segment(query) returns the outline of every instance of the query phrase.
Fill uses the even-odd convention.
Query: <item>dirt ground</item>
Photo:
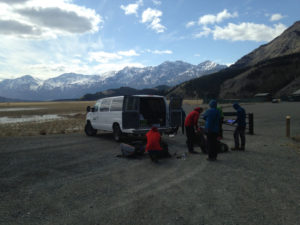
[[[300,143],[285,137],[285,116],[291,115],[291,135],[300,135],[300,103],[278,103],[244,104],[245,111],[254,113],[254,135],[247,135],[246,152],[231,152],[219,154],[217,162],[208,162],[205,154],[189,155],[184,159],[173,158],[162,160],[157,164],[152,163],[147,156],[136,159],[128,159],[115,157],[120,153],[119,143],[114,142],[111,134],[99,134],[95,137],[87,137],[83,134],[67,134],[30,137],[6,137],[0,139],[0,224],[6,225],[15,224],[45,225],[62,224],[83,224],[94,225],[99,224],[142,225],[177,225],[191,224],[200,225],[240,225],[244,224],[277,225],[300,225]],[[186,151],[185,136],[180,133],[174,137],[163,136],[169,144],[170,153],[180,155]],[[233,145],[232,131],[225,131],[224,142],[231,146]],[[191,110],[191,106],[186,106],[187,113]],[[227,130],[232,130],[232,127],[223,126]],[[230,107],[223,111],[233,111]]]

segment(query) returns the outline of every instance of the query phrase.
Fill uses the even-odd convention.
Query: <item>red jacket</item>
[[[161,136],[156,127],[153,127],[146,135],[147,139],[146,152],[150,150],[163,150],[161,146],[160,145]]]
[[[191,112],[189,113],[185,120],[185,124],[183,125],[188,126],[195,126],[197,127],[198,126],[198,122],[200,111],[199,113],[200,109],[196,108]]]

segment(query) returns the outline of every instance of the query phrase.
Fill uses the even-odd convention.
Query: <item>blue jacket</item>
[[[210,109],[209,109],[204,113],[203,117],[206,121],[205,122],[205,128],[207,132],[218,133],[219,131],[220,113],[218,109],[216,108],[217,104],[215,100],[211,100],[209,104],[210,105]]]
[[[237,117],[234,123],[233,124],[237,123],[237,126],[240,128],[245,128],[246,126],[246,115],[245,111],[239,104],[235,103],[233,106],[237,112]]]

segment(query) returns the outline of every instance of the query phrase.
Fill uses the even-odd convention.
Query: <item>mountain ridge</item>
[[[108,89],[117,88],[125,86],[141,89],[146,88],[152,88],[161,85],[173,86],[189,79],[197,77],[226,68],[226,66],[207,61],[194,65],[179,60],[174,62],[167,61],[157,66],[153,66],[141,68],[131,67],[126,67],[119,71],[114,71],[106,73],[103,75],[88,75],[72,73],[66,73],[43,81],[27,75],[14,79],[7,79],[0,82],[0,96],[8,98],[13,98],[29,100],[41,100],[64,99],[70,99],[79,98],[88,93],[94,93]],[[189,76],[184,75],[185,72],[189,73]]]

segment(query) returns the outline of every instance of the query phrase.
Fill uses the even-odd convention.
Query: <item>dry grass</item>
[[[197,105],[198,106],[203,104],[203,99],[185,99],[183,100],[183,104],[185,104],[195,106]]]
[[[62,119],[53,120],[47,121],[37,121],[17,123],[4,124],[0,124],[0,137],[9,136],[23,136],[44,135],[55,134],[74,133],[83,132],[85,123],[86,108],[89,104],[91,106],[95,104],[95,101],[85,102],[36,102],[14,103],[0,103],[0,109],[11,108],[42,108],[38,110],[24,110],[18,111],[0,112],[0,117],[6,117],[19,118],[23,116],[30,116],[39,115],[56,114],[63,117]]]

